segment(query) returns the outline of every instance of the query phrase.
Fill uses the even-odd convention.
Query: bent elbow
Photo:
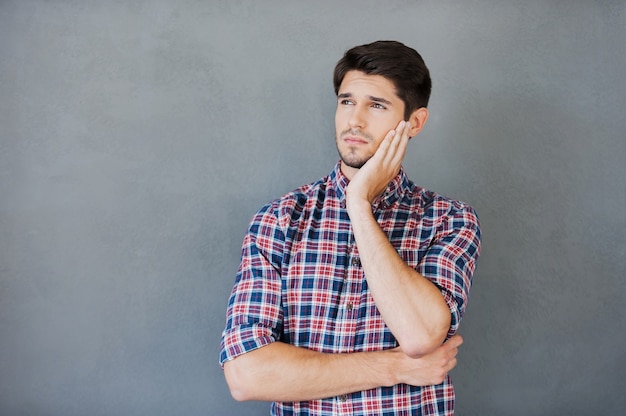
[[[236,389],[229,386],[230,388],[231,397],[236,401],[238,402],[242,402],[252,400],[246,396],[244,391],[240,389]]]
[[[232,384],[228,384],[229,390],[232,398],[238,402],[242,402],[252,400],[248,395],[246,391],[238,386]]]
[[[405,354],[411,358],[419,358],[425,355],[432,353],[436,349],[438,345],[436,346],[416,344],[417,345],[402,346],[402,350]]]
[[[234,361],[224,362],[224,374],[231,395],[233,399],[239,402],[248,401],[254,399],[248,387],[247,389],[248,384],[245,379],[244,375],[240,369],[238,369],[238,365]]]
[[[451,321],[451,316],[447,308],[439,319],[434,319],[432,324],[426,327],[418,328],[414,328],[408,333],[403,334],[403,339],[397,338],[404,353],[412,358],[418,358],[433,352],[444,343],[449,333]]]
[[[433,352],[442,345],[448,332],[441,334],[436,334],[429,337],[425,337],[421,339],[414,338],[405,340],[405,343],[400,342],[403,353],[412,358],[419,358]]]

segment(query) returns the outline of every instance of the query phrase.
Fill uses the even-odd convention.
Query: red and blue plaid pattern
[[[228,306],[226,327],[222,335],[220,364],[262,346],[278,341],[326,353],[340,353],[381,350],[395,348],[397,344],[378,311],[367,286],[345,205],[344,193],[349,181],[341,174],[339,162],[328,176],[312,184],[306,185],[263,207],[253,218],[243,243],[241,262]],[[455,334],[465,309],[480,248],[480,235],[478,219],[473,209],[464,203],[448,199],[417,186],[402,172],[390,183],[385,193],[374,202],[373,211],[378,222],[404,261],[439,287],[451,311],[452,321],[449,336]],[[305,402],[272,404],[272,415],[451,415],[454,410],[454,388],[447,377],[441,385],[422,387],[399,385],[358,392],[347,395]]]

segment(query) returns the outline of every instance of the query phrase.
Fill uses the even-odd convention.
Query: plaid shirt
[[[361,265],[345,204],[345,191],[349,181],[341,172],[339,162],[328,176],[312,184],[303,186],[263,207],[253,218],[243,243],[241,262],[228,306],[226,327],[222,335],[220,364],[252,350],[279,341],[326,353],[384,350],[397,347],[397,342],[382,318],[370,293]],[[402,169],[382,196],[373,202],[373,214],[404,261],[438,286],[451,311],[452,321],[448,336],[455,334],[465,309],[480,247],[479,223],[474,210],[464,203],[450,200],[412,184]],[[441,385],[418,387],[403,384],[306,402],[272,403],[272,415],[451,415],[454,411],[454,389],[447,376]]]

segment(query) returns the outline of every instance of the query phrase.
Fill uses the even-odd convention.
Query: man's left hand
[[[351,180],[346,192],[346,198],[348,206],[353,202],[367,202],[371,204],[377,196],[384,192],[390,181],[399,173],[401,165],[405,155],[409,139],[410,122],[400,121],[396,129],[388,132],[375,153],[359,170]]]

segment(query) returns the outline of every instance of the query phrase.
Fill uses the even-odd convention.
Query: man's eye
[[[351,105],[354,103],[350,100],[345,99],[340,101],[340,103],[343,105]]]
[[[374,108],[381,109],[386,109],[386,107],[381,104],[377,103],[375,103],[372,105]]]

